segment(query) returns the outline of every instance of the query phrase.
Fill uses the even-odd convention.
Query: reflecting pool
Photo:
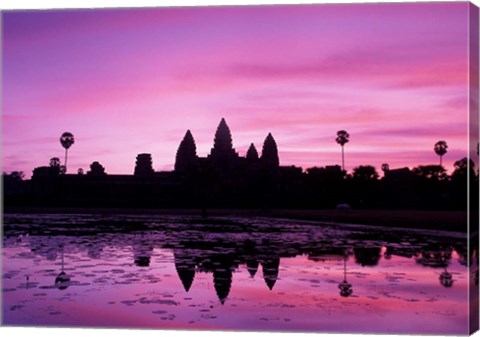
[[[459,233],[408,230],[326,224],[268,218],[114,215],[29,215],[5,214],[4,219],[4,232],[2,253],[3,323],[12,326],[55,326],[157,328],[165,329],[287,331],[443,334],[468,334],[468,287],[471,282],[478,284],[478,247],[471,247],[468,254],[466,236]],[[469,263],[474,271],[469,273]]]

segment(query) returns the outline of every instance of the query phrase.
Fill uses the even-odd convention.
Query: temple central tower
[[[224,118],[222,118],[218,127],[215,134],[213,147],[209,156],[213,162],[216,167],[222,170],[228,169],[238,157],[238,155],[235,151],[233,147],[233,143],[231,133],[229,128]]]

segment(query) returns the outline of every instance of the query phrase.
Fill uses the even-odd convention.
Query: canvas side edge
[[[472,3],[469,4],[468,31],[469,36],[468,45],[468,87],[469,95],[468,110],[469,136],[468,134],[469,148],[468,155],[475,165],[475,170],[478,170],[479,160],[478,148],[479,140],[479,8]],[[468,222],[469,240],[468,244],[469,258],[469,333],[472,334],[479,330],[479,296],[478,273],[478,264],[479,200],[479,189],[477,176],[471,174],[470,170],[468,170],[468,203],[467,208],[469,217]]]

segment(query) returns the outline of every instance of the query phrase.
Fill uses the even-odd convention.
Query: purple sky
[[[358,165],[372,164],[379,170],[382,163],[389,163],[391,168],[439,163],[432,146],[439,140],[446,140],[450,148],[444,158],[444,166],[451,171],[455,161],[467,155],[468,61],[468,2],[439,3],[372,4],[135,9],[126,10],[12,11],[3,13],[3,145],[3,171],[22,170],[29,177],[34,167],[47,165],[51,156],[63,159],[64,153],[58,139],[64,131],[71,131],[77,140],[69,152],[69,172],[74,173],[80,167],[87,171],[92,161],[100,161],[109,173],[133,173],[136,154],[145,152],[152,153],[155,170],[172,170],[177,148],[187,129],[193,132],[199,156],[206,156],[212,146],[214,133],[221,117],[225,117],[231,129],[236,150],[243,156],[252,141],[259,151],[267,134],[271,131],[278,145],[281,164],[307,167],[341,164],[340,146],[334,141],[337,130],[346,129],[352,140],[345,146],[347,171]]]

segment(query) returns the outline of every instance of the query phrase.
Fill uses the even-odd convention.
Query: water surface
[[[468,284],[476,279],[468,274],[466,238],[460,234],[319,224],[290,220],[229,217],[207,218],[180,216],[86,215],[27,215],[9,214],[4,216],[3,261],[3,321],[5,325],[34,326],[63,326],[233,330],[445,334],[468,334]],[[474,267],[478,270],[477,250],[472,253]]]

